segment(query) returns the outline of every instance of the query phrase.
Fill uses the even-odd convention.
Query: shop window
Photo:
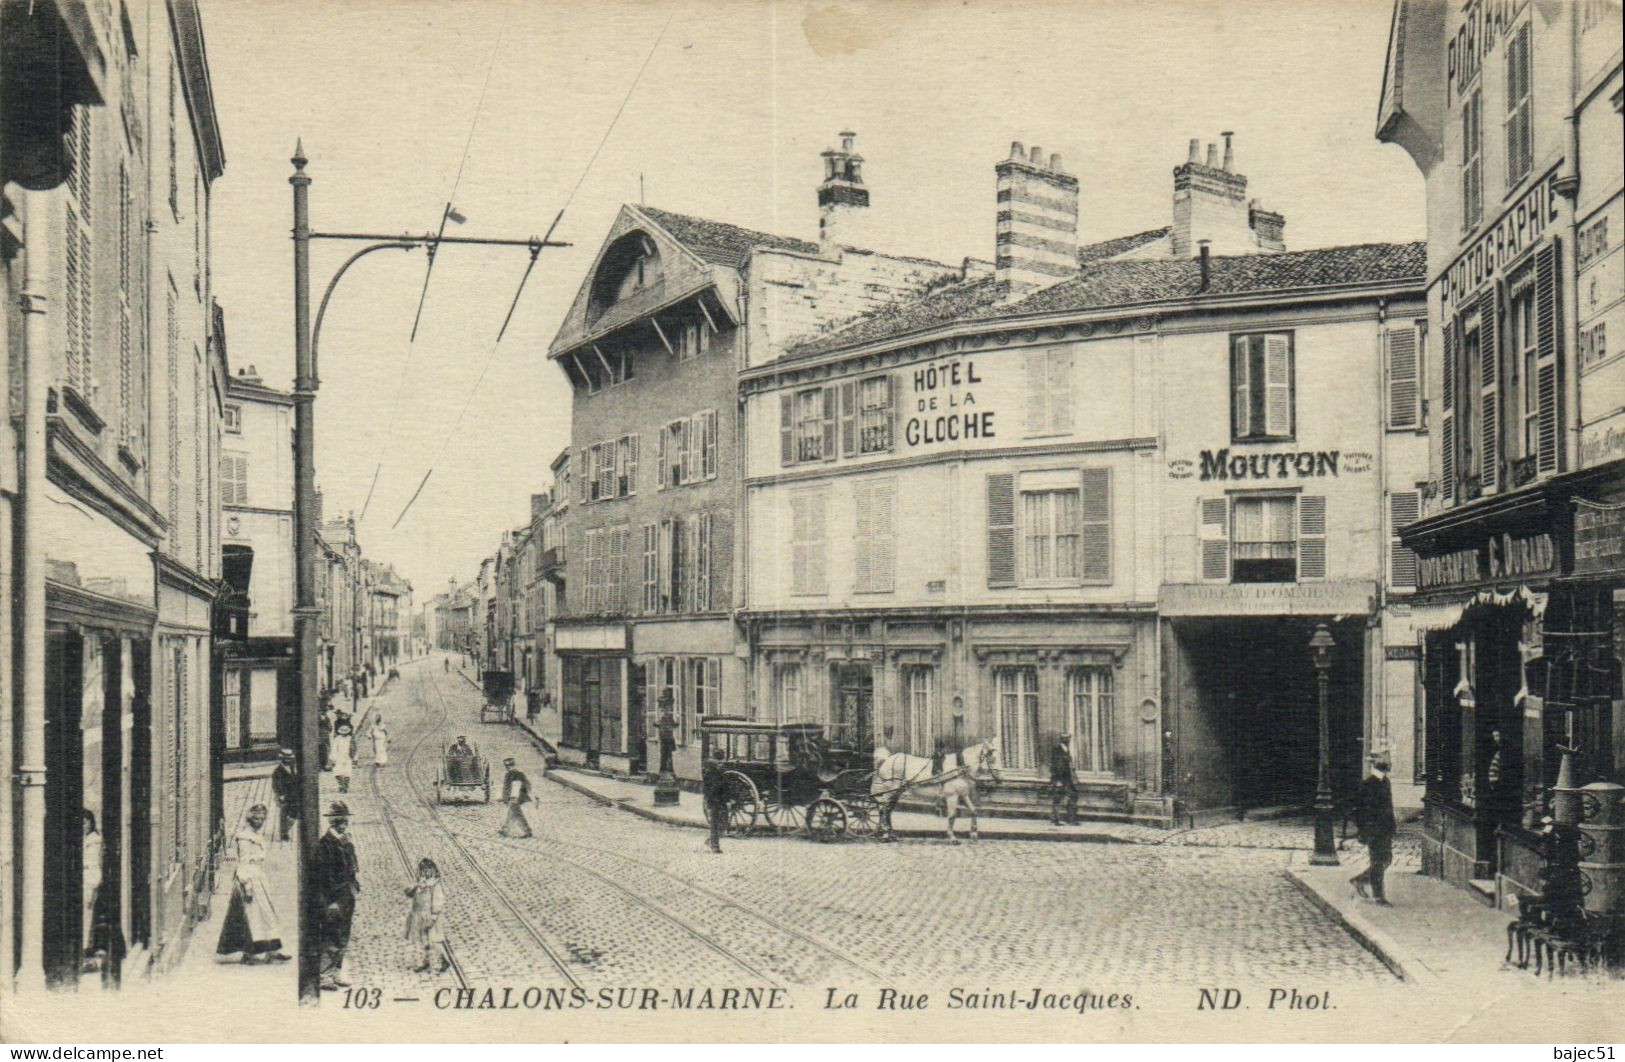
[[[1462,128],[1462,231],[1470,231],[1482,220],[1482,91],[1476,88],[1464,99],[1461,110]]]
[[[908,742],[912,753],[927,757],[933,753],[932,734],[936,697],[936,667],[928,665],[907,666],[904,670],[904,685],[907,707]]]
[[[1290,438],[1295,434],[1294,363],[1293,337],[1292,333],[1264,333],[1233,336],[1231,366],[1233,437],[1235,441]]]
[[[1035,769],[1038,764],[1039,715],[1038,676],[1036,667],[999,667],[994,674],[1001,744],[1005,764],[1012,769],[1025,770]]]
[[[833,460],[836,454],[837,418],[837,386],[808,388],[781,396],[781,464],[786,466],[807,462]]]
[[[1025,358],[1025,385],[1026,433],[1027,437],[1067,434],[1073,431],[1073,351],[1069,348],[1051,348],[1027,351]]]
[[[1532,166],[1531,49],[1530,23],[1526,20],[1510,37],[1506,44],[1506,96],[1507,112],[1505,125],[1507,185],[1509,190],[1517,186],[1529,173]]]
[[[1114,674],[1112,668],[1095,666],[1069,669],[1067,683],[1071,730],[1078,769],[1094,772],[1111,772],[1112,720],[1114,705]]]

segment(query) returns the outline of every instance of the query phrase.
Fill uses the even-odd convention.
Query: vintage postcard
[[[0,0],[0,247],[8,408],[0,467],[0,1037],[9,1043],[748,1041],[1015,1042],[1540,1042],[1586,1059],[1625,1029],[1625,84],[1621,0],[966,0]]]

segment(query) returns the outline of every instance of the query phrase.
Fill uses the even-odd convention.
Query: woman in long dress
[[[253,964],[265,961],[282,962],[290,958],[281,951],[279,920],[272,900],[264,866],[268,848],[261,830],[267,818],[267,810],[264,804],[256,804],[247,813],[247,825],[237,831],[233,838],[237,859],[230,904],[217,946],[217,954],[225,955],[240,952],[244,963]]]
[[[370,732],[373,753],[374,767],[388,766],[389,761],[388,749],[389,745],[389,735],[382,718],[379,714],[374,719]]]
[[[335,727],[331,754],[333,765],[333,771],[340,793],[347,793],[354,763],[354,738],[353,729],[347,720],[340,720]]]
[[[415,972],[427,972],[432,968],[436,950],[441,950],[438,972],[444,972],[449,966],[449,954],[442,950],[446,938],[440,924],[444,906],[444,895],[437,866],[431,858],[425,858],[420,861],[416,885],[406,888],[405,893],[412,901],[405,928],[405,938],[415,946],[421,948],[422,960]]]

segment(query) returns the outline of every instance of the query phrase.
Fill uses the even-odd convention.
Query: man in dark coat
[[[1356,817],[1359,841],[1368,847],[1369,867],[1349,881],[1360,896],[1371,898],[1379,906],[1392,906],[1386,898],[1384,888],[1384,873],[1392,861],[1392,840],[1397,830],[1388,775],[1390,760],[1386,753],[1379,752],[1371,757],[1371,773],[1358,787]]]
[[[1050,768],[1050,778],[1052,789],[1052,824],[1060,826],[1059,811],[1060,805],[1064,797],[1067,807],[1068,825],[1077,825],[1077,811],[1078,793],[1070,747],[1070,736],[1063,733],[1052,750]]]
[[[349,812],[346,803],[334,801],[328,814],[330,828],[319,840],[313,853],[312,882],[315,902],[321,914],[321,988],[327,991],[350,986],[341,978],[343,958],[349,940],[357,895],[360,891],[357,856],[352,842],[347,835]]]
[[[720,854],[720,836],[726,825],[727,811],[727,791],[721,746],[713,746],[709,756],[702,765],[702,793],[710,829],[708,847],[711,852]]]
[[[298,817],[300,799],[294,754],[291,749],[283,748],[280,753],[280,760],[271,777],[271,785],[279,811],[279,837],[281,841],[288,841],[291,827]]]

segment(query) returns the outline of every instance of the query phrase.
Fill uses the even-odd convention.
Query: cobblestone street
[[[960,985],[971,991],[1025,984],[1220,983],[1232,977],[1390,981],[1384,966],[1313,908],[1281,874],[1288,852],[1262,849],[989,841],[952,847],[937,841],[816,845],[795,837],[731,840],[720,858],[705,852],[705,833],[646,821],[545,781],[541,757],[516,728],[478,723],[479,691],[433,659],[411,665],[368,705],[368,719],[382,712],[392,735],[391,764],[375,771],[366,741],[348,794],[364,879],[345,976],[398,998],[421,998],[444,986],[580,986],[590,989],[648,984],[857,986],[896,982]],[[444,974],[411,973],[417,959],[403,940],[408,872],[424,855],[436,859],[444,876],[453,968]],[[464,733],[492,765],[493,803],[434,804],[434,782],[443,746]],[[501,761],[513,755],[535,784],[531,840],[502,839]],[[323,776],[323,804],[339,796],[331,773]]]

